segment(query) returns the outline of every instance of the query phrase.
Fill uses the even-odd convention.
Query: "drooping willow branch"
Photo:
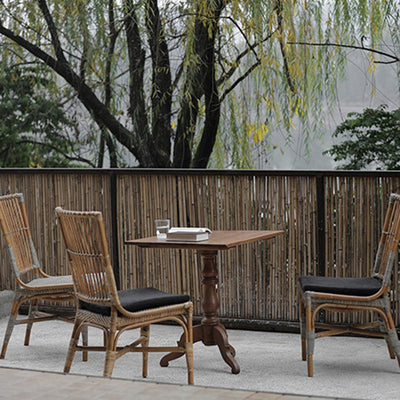
[[[295,91],[294,83],[290,74],[289,68],[285,46],[283,36],[284,26],[283,28],[282,4],[280,0],[277,0],[275,9],[277,16],[277,18],[278,30],[280,34],[278,38],[279,43],[282,56],[283,60],[283,66],[285,77],[286,75],[288,85],[292,93],[293,92]]]
[[[243,58],[251,52],[253,52],[254,49],[262,44],[271,38],[275,33],[275,31],[269,34],[263,39],[260,41],[253,44],[249,44],[247,48],[238,55],[234,62],[232,67],[222,76],[218,79],[217,83],[218,85],[222,84],[223,81],[225,81],[232,76],[237,69],[240,61]],[[261,64],[260,58],[256,57],[257,62],[256,60],[255,66],[257,66]],[[253,66],[249,69],[254,70]]]
[[[328,42],[324,43],[308,42],[288,42],[288,44],[292,45],[315,46],[321,47],[328,46],[333,47],[346,48],[366,51],[384,56],[393,59],[390,61],[374,61],[374,63],[379,64],[390,64],[400,62],[400,58],[392,54],[378,50],[373,48],[362,46],[352,45],[348,45]]]

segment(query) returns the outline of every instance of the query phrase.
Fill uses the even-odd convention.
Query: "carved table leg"
[[[235,349],[229,344],[228,337],[225,327],[221,324],[218,318],[217,313],[219,306],[219,300],[216,289],[218,282],[218,272],[215,260],[218,251],[201,251],[201,255],[203,263],[202,276],[202,293],[203,291],[202,302],[203,318],[200,325],[193,327],[193,339],[194,343],[201,340],[206,346],[217,345],[224,360],[231,368],[233,374],[237,374],[241,371],[237,362],[234,358],[236,353]],[[160,362],[160,366],[168,366],[169,361],[181,357],[183,353],[170,353],[163,357]],[[184,341],[183,335],[177,344],[183,345]]]

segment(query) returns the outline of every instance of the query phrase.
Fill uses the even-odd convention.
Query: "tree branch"
[[[40,8],[47,23],[52,40],[52,44],[55,51],[56,56],[58,60],[64,63],[67,63],[63,51],[60,40],[59,40],[56,27],[53,20],[45,0],[38,0],[38,3]]]
[[[259,61],[258,61],[255,63],[241,76],[228,88],[227,88],[221,96],[220,98],[221,102],[222,102],[229,93],[244,80],[262,63]]]
[[[37,58],[41,60],[63,78],[76,90],[78,97],[86,108],[93,116],[95,120],[104,123],[122,145],[128,148],[137,159],[141,159],[136,147],[132,143],[132,136],[130,131],[126,128],[112,115],[104,104],[100,101],[92,90],[80,78],[70,67],[67,63],[59,62],[50,55],[35,45],[8,29],[0,23],[0,33],[19,45]]]
[[[25,138],[17,141],[16,144],[25,144],[25,143],[37,145],[44,147],[46,147],[60,154],[65,158],[72,161],[76,161],[83,162],[89,165],[90,167],[94,168],[97,166],[94,164],[89,160],[80,156],[72,156],[68,153],[66,153],[62,151],[56,146],[49,143],[45,143],[31,139]]]
[[[236,21],[231,17],[229,16],[221,16],[220,19],[227,19],[231,21],[236,27],[242,35],[246,42],[248,46],[249,51],[252,51],[255,56],[257,60],[259,60],[257,52],[255,50],[255,45],[252,46],[248,40],[247,36]]]
[[[283,58],[284,66],[284,72],[287,78],[288,85],[291,91],[294,92],[295,88],[291,77],[287,60],[286,50],[285,49],[283,39],[283,25],[282,8],[282,4],[280,0],[277,0],[275,10],[276,8],[278,26],[278,30],[280,33],[280,35],[278,39],[280,45],[281,53]]]
[[[366,51],[384,56],[392,59],[392,61],[385,62],[383,61],[375,61],[375,63],[388,64],[393,63],[400,62],[400,58],[392,54],[371,48],[363,46],[349,45],[333,43],[328,42],[324,43],[306,42],[288,42],[288,44],[293,45],[316,46],[323,47],[325,46],[345,48],[360,50]]]
[[[239,54],[234,63],[232,63],[233,65],[226,73],[217,80],[217,85],[219,86],[225,81],[231,77],[237,69],[241,59],[248,55],[253,48],[260,46],[260,45],[268,40],[274,35],[275,31],[269,34],[262,40],[251,45]],[[257,61],[256,64],[260,66],[260,61],[257,57]]]

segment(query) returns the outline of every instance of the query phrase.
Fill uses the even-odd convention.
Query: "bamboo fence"
[[[390,192],[400,192],[400,173],[378,172],[374,173],[291,171],[142,170],[72,170],[0,169],[0,194],[19,192],[24,194],[32,235],[45,270],[52,274],[68,274],[69,270],[59,228],[56,222],[54,211],[56,206],[77,210],[98,210],[103,212],[115,273],[121,289],[152,285],[162,290],[191,294],[195,309],[195,315],[201,315],[201,262],[195,250],[144,249],[126,245],[125,240],[155,235],[154,220],[158,218],[170,218],[172,226],[206,226],[213,230],[246,229],[285,230],[286,234],[271,240],[244,245],[218,254],[219,280],[220,316],[228,321],[242,321],[245,327],[259,327],[262,322],[276,321],[283,327],[298,321],[298,276],[305,274],[336,276],[365,276],[370,275]],[[0,290],[14,287],[4,242],[1,240],[0,263]],[[395,268],[393,283],[393,308],[397,326],[400,322],[398,268]],[[325,316],[343,322],[338,315]],[[363,314],[357,318],[369,318]]]

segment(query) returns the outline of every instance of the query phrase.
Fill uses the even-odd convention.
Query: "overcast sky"
[[[322,117],[325,122],[325,131],[322,140],[314,139],[310,147],[310,158],[304,156],[304,140],[298,134],[290,145],[285,145],[284,133],[275,135],[276,139],[274,143],[278,145],[278,149],[274,151],[271,161],[258,168],[277,169],[332,169],[337,166],[330,157],[322,155],[323,151],[330,148],[332,144],[332,135],[337,125],[341,123],[349,112],[358,112],[368,107],[374,108],[382,104],[387,104],[390,109],[400,108],[400,102],[396,64],[390,65],[379,64],[374,76],[368,75],[368,64],[366,60],[366,53],[352,52],[350,56],[347,68],[347,79],[338,85],[339,102],[334,110],[326,110],[326,114]],[[375,86],[375,95],[372,94]]]

